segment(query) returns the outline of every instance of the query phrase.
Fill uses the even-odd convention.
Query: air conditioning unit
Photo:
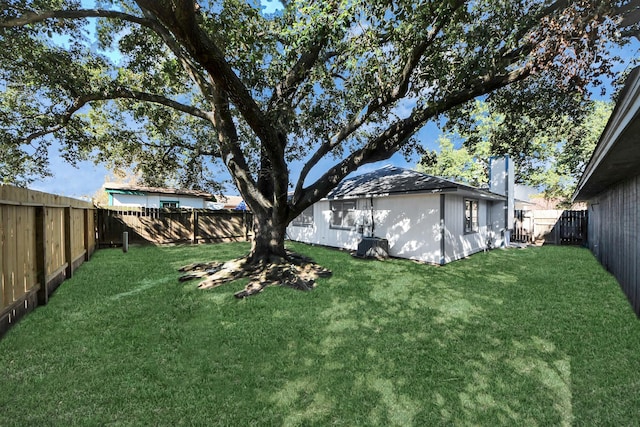
[[[363,237],[361,241],[359,242],[355,256],[365,258],[388,258],[389,254],[389,244],[387,239],[385,239],[374,237]]]

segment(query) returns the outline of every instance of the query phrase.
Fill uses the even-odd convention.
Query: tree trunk
[[[318,277],[327,277],[331,275],[330,271],[317,265],[309,258],[301,255],[286,251],[284,243],[287,223],[286,206],[278,215],[275,209],[262,209],[254,211],[254,238],[251,250],[248,256],[225,262],[198,263],[189,265],[179,269],[185,273],[179,280],[204,279],[198,286],[202,289],[209,289],[234,280],[247,277],[251,279],[244,289],[234,294],[237,298],[244,298],[259,293],[267,286],[276,285],[289,287],[300,290],[312,290],[315,286],[315,282]]]
[[[248,258],[250,263],[273,262],[284,261],[287,256],[284,243],[286,232],[286,220],[280,216],[274,214],[273,210],[265,212],[258,211],[253,213],[254,231],[254,238],[250,254]]]

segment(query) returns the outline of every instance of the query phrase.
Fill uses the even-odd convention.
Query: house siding
[[[638,260],[640,256],[640,233],[637,229],[640,225],[640,174],[632,178],[612,186],[607,190],[589,201],[588,246],[604,267],[615,276],[637,315],[640,316],[640,270],[638,266]]]
[[[418,260],[431,263],[440,263],[440,230],[439,195],[400,195],[357,199],[356,214],[359,224],[369,225],[373,206],[373,235],[389,240],[389,252],[390,256]],[[356,229],[346,230],[331,228],[330,223],[331,219],[330,200],[321,200],[314,205],[314,224],[309,226],[296,226],[290,225],[287,229],[287,235],[289,239],[306,243],[323,245],[355,251],[363,235]]]
[[[309,226],[296,226],[290,225],[287,229],[287,237],[292,240],[298,241],[311,244],[317,244],[345,249],[352,250],[356,249],[361,237],[356,228],[352,230],[331,228],[331,212],[329,200],[322,200],[313,205],[314,213],[314,223]],[[356,199],[356,217],[361,218],[365,211],[366,200],[362,199]]]
[[[374,198],[375,220],[374,236],[383,237],[389,241],[389,251],[391,256],[417,260],[430,263],[440,263],[440,244],[441,238],[440,215],[440,196],[436,194],[420,195],[403,195],[378,198]]]
[[[201,209],[205,207],[205,201],[201,198],[172,194],[155,194],[157,193],[142,195],[118,194],[114,193],[112,196],[112,200],[113,206],[129,206],[153,208],[160,208],[160,201],[178,201],[180,208],[188,208]]]
[[[465,197],[448,194],[445,197],[445,250],[444,259],[445,263],[461,259],[474,253],[481,251],[485,249],[488,235],[489,214],[488,203],[483,200],[478,200],[478,232],[464,234],[464,203],[465,199],[474,199],[471,197]]]
[[[489,205],[488,210],[488,230],[493,241],[493,247],[499,247],[504,245],[504,233],[507,226],[507,204],[503,202],[497,202]]]
[[[464,234],[464,201],[466,197],[450,194],[426,194],[422,193],[357,199],[357,212],[358,224],[365,224],[365,236],[373,209],[373,236],[388,239],[389,245],[389,255],[396,257],[410,259],[436,264],[446,263],[460,259],[485,249],[489,230],[492,226],[490,207],[497,203],[478,200],[478,223],[479,229],[477,233]],[[306,226],[296,226],[290,225],[287,229],[288,239],[313,244],[317,244],[351,250],[356,250],[362,236],[357,229],[347,230],[330,228],[331,213],[329,200],[323,200],[314,204],[314,224]],[[444,197],[444,231],[441,225],[441,197]],[[503,202],[497,202],[500,207],[499,212],[504,216]],[[498,224],[505,223],[503,218]]]

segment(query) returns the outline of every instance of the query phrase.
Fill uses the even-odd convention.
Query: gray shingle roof
[[[474,194],[480,197],[501,200],[505,198],[489,191],[411,170],[389,165],[376,170],[343,181],[326,197],[330,199],[349,197],[377,196],[394,194],[423,193],[462,192],[466,194]]]

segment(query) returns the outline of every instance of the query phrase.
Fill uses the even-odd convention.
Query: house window
[[[474,233],[478,232],[478,200],[466,199],[464,201],[464,233]]]
[[[331,222],[330,227],[340,229],[354,229],[356,224],[356,201],[330,201],[331,217]]]
[[[313,205],[308,207],[297,217],[292,221],[292,226],[312,226],[314,221],[314,214]]]
[[[179,208],[179,201],[160,201],[160,208]]]

